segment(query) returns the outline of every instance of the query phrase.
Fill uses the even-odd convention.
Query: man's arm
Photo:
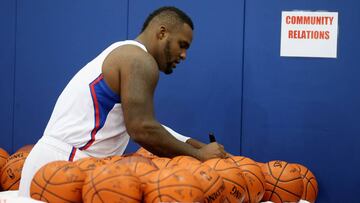
[[[132,54],[125,65],[121,63],[120,72],[121,87],[120,87],[122,106],[126,127],[129,134],[134,141],[138,143],[146,149],[155,154],[161,156],[171,157],[179,155],[187,155],[192,156],[200,160],[206,160],[210,158],[220,157],[224,157],[225,153],[222,147],[216,143],[209,144],[209,145],[200,149],[197,149],[185,143],[179,141],[169,134],[160,123],[156,121],[154,114],[153,103],[153,97],[159,76],[159,73],[157,65],[154,59],[141,51],[131,52]]]
[[[166,126],[163,124],[161,125],[173,136],[178,140],[182,142],[185,142],[191,138],[186,136],[185,136],[178,133],[172,129],[167,126]]]
[[[180,141],[184,142],[188,144],[197,149],[199,149],[208,145],[200,141],[193,138],[182,135],[170,128],[162,124],[163,127],[172,135],[177,139]],[[226,153],[226,157],[230,157],[233,156],[233,155],[227,152]]]
[[[180,134],[167,126],[166,126],[162,124],[163,127],[172,135],[177,139],[180,141],[184,142],[188,144],[189,144],[197,149],[199,149],[207,145],[203,143],[190,137],[185,136]]]
[[[191,138],[189,139],[185,142],[198,149],[199,149],[205,146],[206,146],[206,144],[199,141],[195,139]]]

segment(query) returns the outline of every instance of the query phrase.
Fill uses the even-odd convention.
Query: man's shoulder
[[[127,61],[134,59],[138,60],[139,61],[144,61],[155,62],[154,58],[146,51],[140,47],[139,46],[135,46],[131,44],[125,44],[114,49],[112,53],[114,56],[120,59]]]

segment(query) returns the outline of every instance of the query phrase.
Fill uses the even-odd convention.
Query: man
[[[34,147],[24,164],[19,192],[20,196],[29,196],[29,190],[32,178],[38,169],[47,163],[57,160],[68,160],[73,161],[87,156],[104,157],[123,153],[128,143],[130,137],[136,142],[149,151],[160,156],[173,157],[179,155],[189,155],[203,161],[211,158],[227,156],[223,146],[215,142],[207,145],[189,137],[185,137],[162,125],[157,121],[154,115],[153,96],[159,77],[160,71],[170,74],[179,62],[186,59],[186,52],[192,41],[193,24],[190,18],[182,11],[174,7],[162,7],[150,14],[145,22],[141,34],[134,40],[130,40],[114,43],[79,71],[71,80],[59,97],[43,136]]]

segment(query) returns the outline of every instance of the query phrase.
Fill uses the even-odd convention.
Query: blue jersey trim
[[[93,102],[94,114],[94,127],[90,135],[90,140],[83,146],[78,149],[82,150],[86,150],[95,141],[95,137],[97,133],[104,125],[107,117],[109,113],[114,106],[115,104],[120,103],[121,100],[119,96],[111,90],[109,86],[106,83],[104,79],[102,74],[100,74],[94,81],[89,84],[89,86]]]

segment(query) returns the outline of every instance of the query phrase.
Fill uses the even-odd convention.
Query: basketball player
[[[150,14],[146,20],[139,36],[134,40],[116,42],[104,50],[101,54],[91,61],[74,76],[63,91],[57,101],[50,119],[42,137],[34,147],[25,162],[23,169],[19,192],[20,196],[29,196],[29,190],[32,178],[39,168],[49,162],[56,160],[67,160],[71,161],[90,156],[95,157],[104,157],[112,155],[121,155],[124,151],[130,138],[152,153],[159,156],[172,157],[179,155],[189,155],[203,161],[207,159],[226,156],[223,146],[215,142],[206,145],[196,140],[179,134],[167,127],[160,124],[154,116],[153,97],[158,80],[160,71],[170,75],[178,63],[186,58],[186,52],[192,41],[193,24],[190,18],[182,11],[174,7],[162,7]]]

